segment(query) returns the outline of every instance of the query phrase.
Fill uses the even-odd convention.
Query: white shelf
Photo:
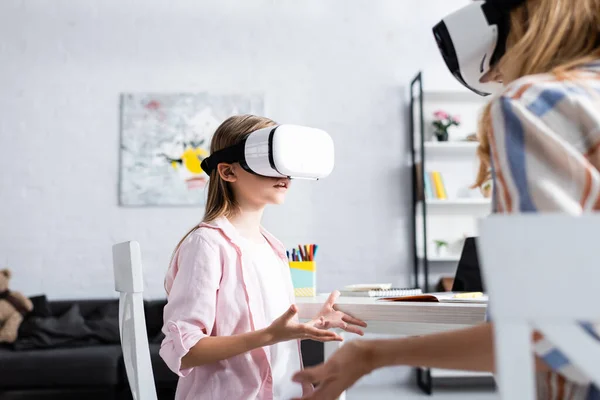
[[[483,198],[467,198],[463,199],[449,199],[445,200],[439,199],[427,199],[426,202],[427,206],[440,207],[470,206],[491,206],[491,199]]]
[[[468,90],[462,90],[424,90],[423,96],[425,101],[438,102],[471,102],[476,103],[485,104],[486,100],[484,97],[479,96],[472,92]]]
[[[430,255],[428,258],[429,263],[430,262],[456,262],[460,261],[460,257],[459,255],[455,255],[441,256]],[[419,259],[423,259],[423,255],[421,254],[417,256]]]
[[[481,372],[467,371],[457,370],[435,369],[431,369],[431,377],[434,378],[493,378],[493,374],[488,372]]]
[[[466,155],[470,156],[474,156],[479,143],[471,141],[455,141],[441,142],[429,141],[424,143],[424,146],[426,151],[426,155],[458,155],[462,156]]]

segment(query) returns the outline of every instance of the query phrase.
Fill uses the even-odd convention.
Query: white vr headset
[[[279,125],[257,130],[250,133],[238,144],[215,152],[201,162],[202,169],[209,175],[216,169],[219,163],[232,163],[237,162],[247,171],[261,176],[281,178],[285,177],[289,178],[318,179],[326,177],[332,172],[334,165],[334,146],[332,138],[323,130],[295,125]]]
[[[493,94],[502,89],[502,84],[495,82],[481,83],[482,77],[492,69],[505,53],[506,40],[510,30],[509,15],[511,10],[522,4],[527,0],[492,0],[482,1],[478,0],[447,16],[432,29],[440,51],[450,72],[467,88],[482,96]]]

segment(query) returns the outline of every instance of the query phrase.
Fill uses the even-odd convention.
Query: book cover
[[[436,194],[438,199],[447,199],[446,191],[445,190],[441,176],[440,172],[436,171],[432,171],[431,173],[431,177],[434,185]]]
[[[430,293],[408,296],[388,297],[381,299],[386,301],[405,302],[428,302],[451,303],[482,303],[484,304],[488,302],[488,297],[486,294],[478,292],[436,292],[434,293]]]
[[[426,199],[432,199],[436,198],[432,186],[431,178],[429,173],[424,174],[424,179],[425,195]]]

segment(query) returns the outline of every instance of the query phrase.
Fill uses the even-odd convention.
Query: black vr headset
[[[495,66],[505,53],[506,42],[510,27],[509,16],[511,10],[526,2],[526,0],[490,0],[484,1],[478,0],[447,16],[433,28],[434,36],[447,67],[460,83],[477,94],[485,96],[495,93],[501,89],[502,85],[496,82],[481,83],[481,79]]]

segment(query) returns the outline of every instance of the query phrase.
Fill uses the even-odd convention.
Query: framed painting
[[[205,203],[208,178],[200,166],[203,159],[209,155],[211,138],[218,125],[231,115],[244,114],[264,115],[264,98],[258,95],[218,95],[207,93],[179,94],[137,93],[121,95],[121,126],[119,203],[123,206],[190,206],[201,205]]]

